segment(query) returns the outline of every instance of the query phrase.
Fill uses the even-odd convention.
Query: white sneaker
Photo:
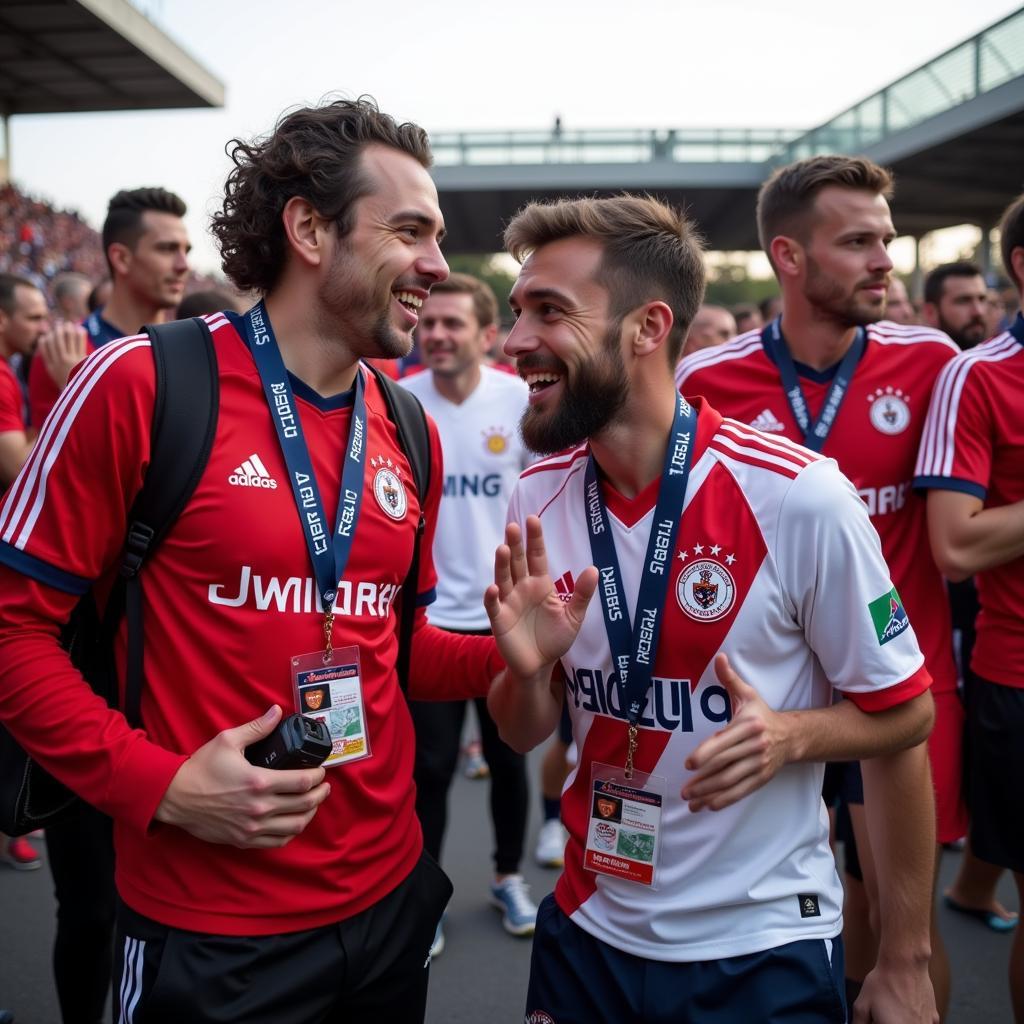
[[[562,868],[564,864],[564,851],[567,840],[567,834],[559,819],[549,819],[543,823],[539,833],[535,853],[535,859],[540,866],[550,868]]]
[[[518,936],[525,936],[534,934],[537,911],[537,907],[528,896],[529,887],[521,875],[515,874],[507,877],[501,882],[493,882],[490,887],[490,903],[503,913],[502,924],[508,933]]]

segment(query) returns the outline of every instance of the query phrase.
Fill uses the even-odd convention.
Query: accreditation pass
[[[658,853],[665,780],[636,771],[631,780],[625,780],[621,769],[595,763],[592,768],[592,798],[586,846],[584,854],[584,866],[587,870],[653,886]]]

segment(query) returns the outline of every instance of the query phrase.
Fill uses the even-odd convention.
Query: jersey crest
[[[371,466],[377,468],[373,484],[373,493],[381,509],[392,519],[398,521],[405,517],[408,507],[408,501],[404,486],[399,475],[400,470],[392,461],[381,456],[371,460]]]
[[[895,435],[903,432],[910,425],[911,415],[906,394],[899,388],[886,387],[885,389],[877,388],[868,398],[870,405],[869,417],[873,426],[882,433],[889,435]]]
[[[681,610],[694,620],[707,622],[715,621],[728,613],[735,601],[736,588],[732,575],[724,565],[715,559],[707,558],[693,562],[683,568],[676,581],[676,597]]]

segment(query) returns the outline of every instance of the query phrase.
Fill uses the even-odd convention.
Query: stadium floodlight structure
[[[8,117],[19,114],[224,106],[224,85],[127,0],[0,0],[0,117],[3,121],[4,157],[10,159]],[[6,168],[0,160],[0,181],[6,180]]]

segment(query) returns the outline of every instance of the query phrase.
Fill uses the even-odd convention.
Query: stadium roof
[[[649,191],[689,210],[714,250],[757,249],[755,206],[759,186],[780,165],[819,153],[861,154],[894,169],[897,183],[893,214],[898,231],[918,237],[934,229],[964,223],[992,228],[1005,205],[1024,188],[1024,6],[810,131],[779,129],[639,129],[563,132],[559,126],[538,132],[468,132],[431,135],[436,161],[434,173],[448,230],[447,245],[452,252],[492,252],[499,248],[502,226],[525,202],[582,194],[608,195],[622,190]]]
[[[225,86],[126,0],[0,0],[0,116],[17,114],[222,106]]]

